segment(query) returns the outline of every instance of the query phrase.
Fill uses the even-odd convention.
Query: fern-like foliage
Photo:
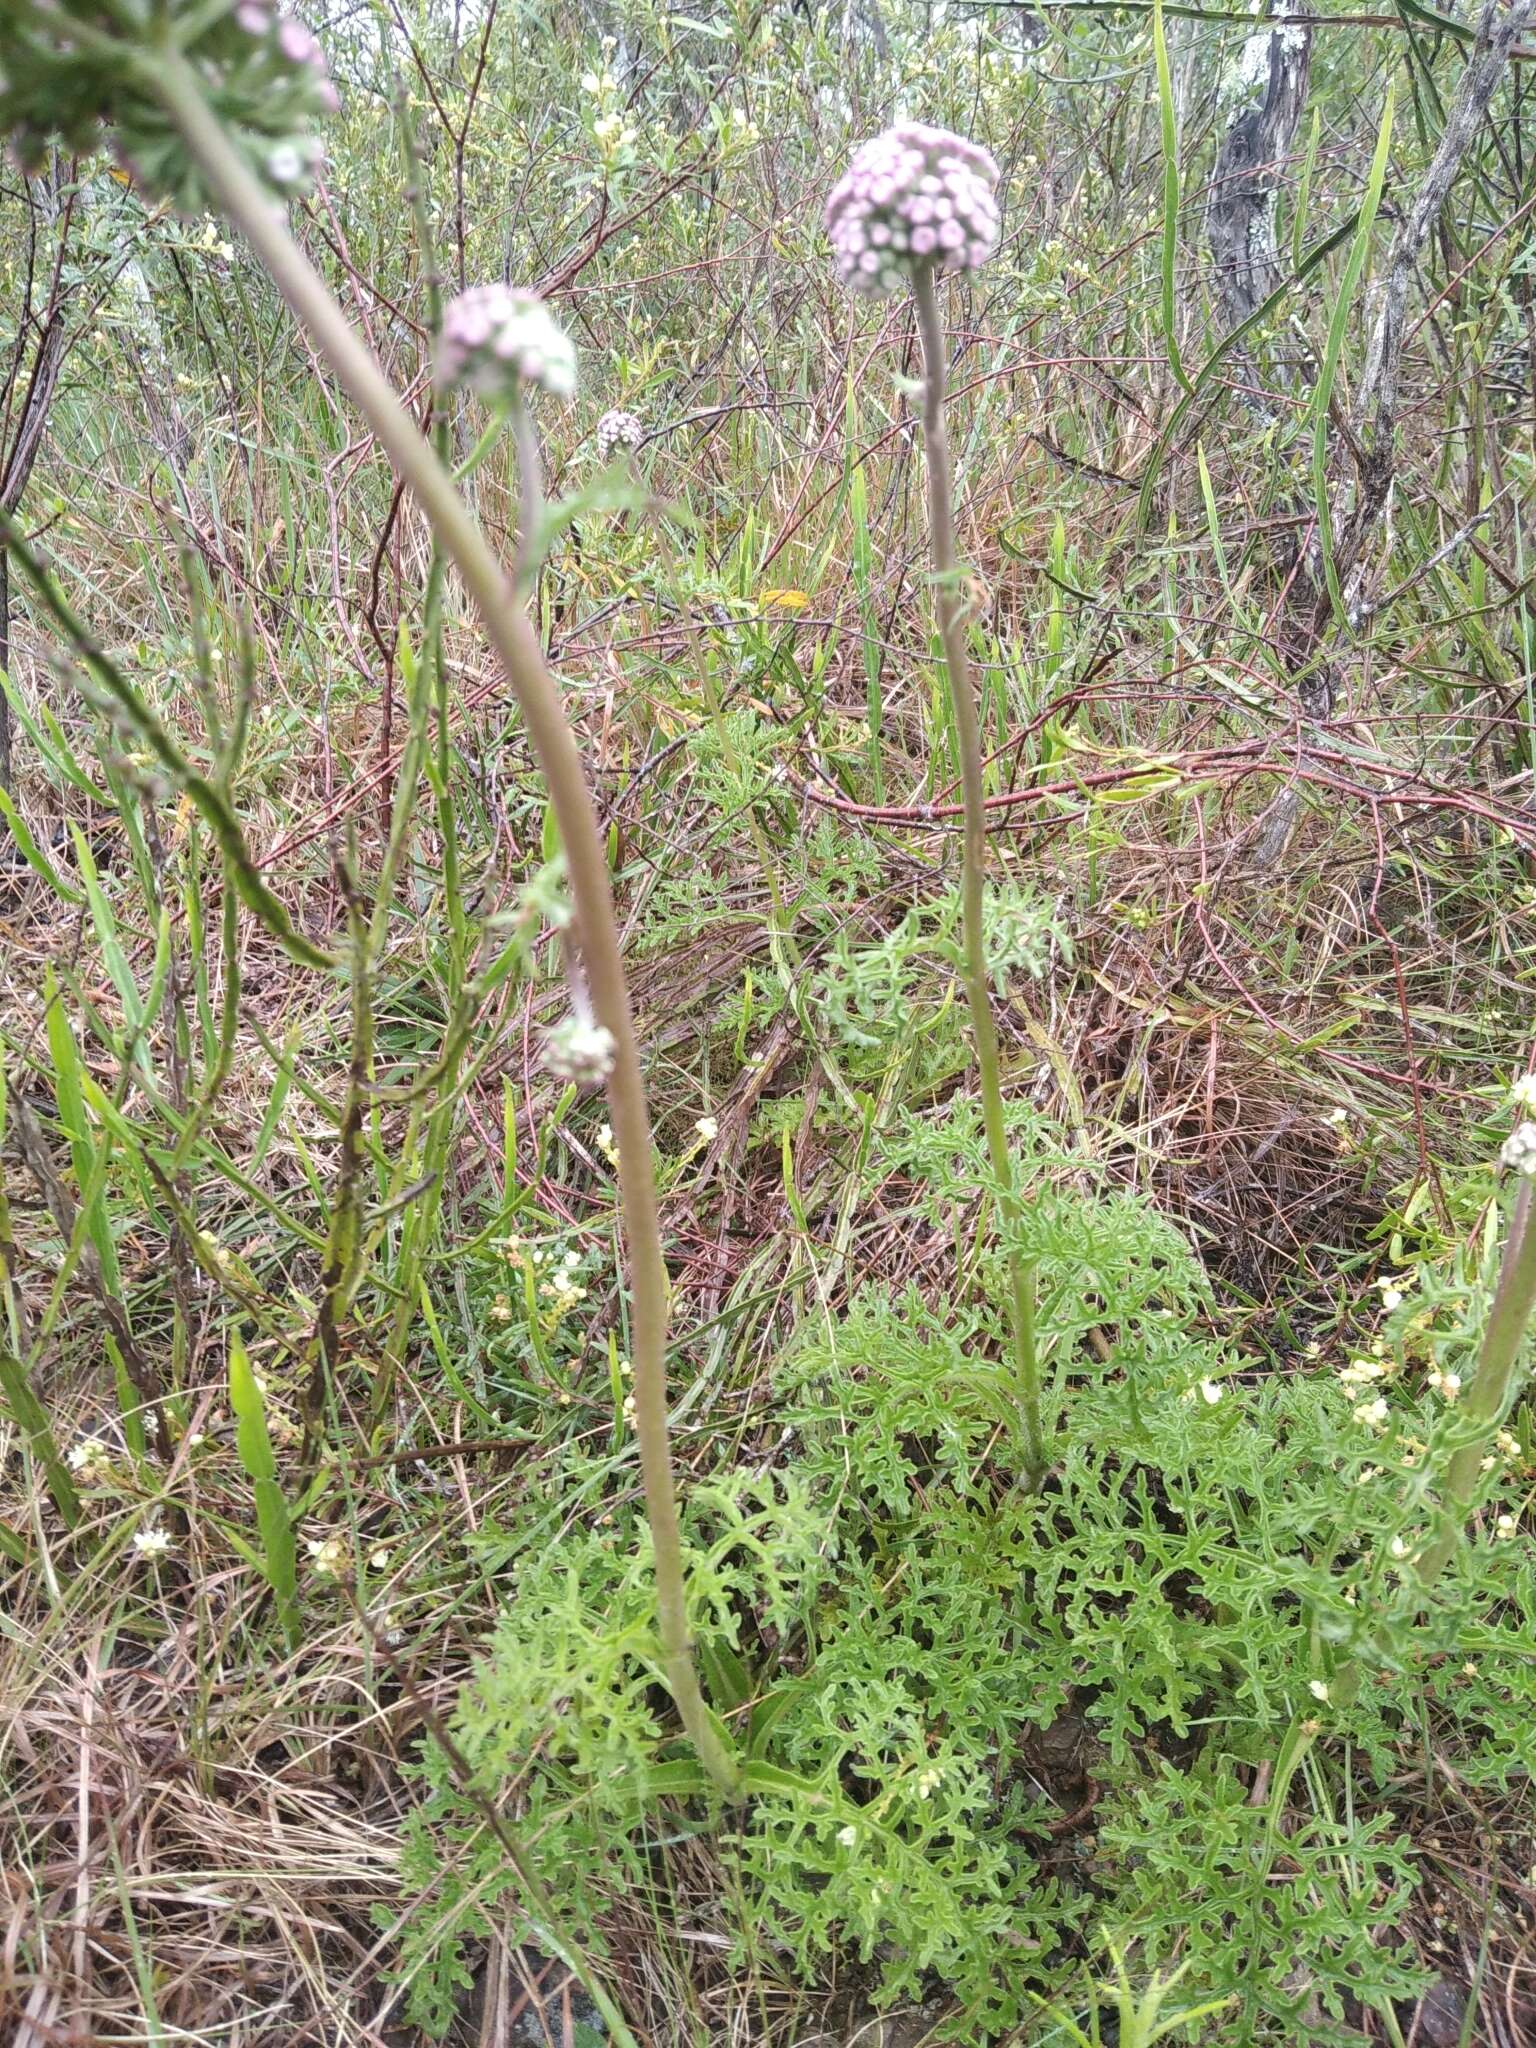
[[[1149,1972],[1184,1964],[1190,1999],[1225,1999],[1208,2039],[1269,2044],[1358,2040],[1357,2014],[1411,1993],[1416,1972],[1393,1932],[1411,1897],[1413,1866],[1392,1811],[1392,1788],[1430,1723],[1453,1721],[1468,1776],[1495,1786],[1516,1770],[1533,1635],[1532,1568],[1515,1547],[1489,1546],[1427,1606],[1411,1572],[1413,1544],[1434,1510],[1427,1479],[1455,1417],[1405,1380],[1364,1423],[1357,1391],[1329,1375],[1249,1376],[1219,1339],[1202,1271],[1179,1235],[1137,1200],[1099,1188],[1069,1143],[1020,1112],[1033,1194],[1019,1226],[1039,1267],[1043,1344],[1061,1424],[1058,1462],[1042,1490],[1028,1493],[1000,1323],[984,1296],[961,1308],[900,1289],[871,1290],[789,1347],[760,1448],[694,1486],[686,1511],[695,1629],[712,1693],[748,1759],[749,1801],[713,1814],[664,1710],[643,1539],[609,1468],[566,1451],[559,1497],[599,1503],[592,1525],[504,1556],[508,1609],[455,1721],[458,1741],[582,1939],[599,1946],[614,1901],[675,1911],[677,1846],[706,1836],[725,1877],[689,1914],[803,1979],[852,1954],[871,1967],[879,1999],[948,1994],[956,2040],[1000,2039],[1069,1986],[1102,1931]],[[505,1885],[499,1854],[441,1765],[429,1761],[410,1874],[437,1872],[412,1960],[416,2017],[428,2026],[445,2018],[465,1939],[486,1930]],[[883,1163],[948,1230],[988,1179],[979,1130],[960,1106],[899,1128]],[[1093,1813],[1060,1847],[1061,1796],[1034,1761],[1042,1733],[1077,1727]],[[1348,1701],[1330,1691],[1347,1659],[1360,1682]],[[979,1247],[984,1277],[1002,1248]]]

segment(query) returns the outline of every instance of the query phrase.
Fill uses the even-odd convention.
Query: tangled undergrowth
[[[1495,1165],[1531,1048],[1530,178],[1521,49],[1469,127],[1458,114],[1483,45],[1518,9],[1252,26],[1173,10],[703,10],[310,9],[340,101],[320,155],[286,130],[329,104],[318,53],[259,4],[187,11],[247,168],[294,200],[289,221],[519,575],[594,792],[649,1091],[672,1317],[666,1364],[690,1611],[702,1687],[741,1782],[719,1795],[683,1735],[657,1609],[615,1124],[582,977],[560,829],[523,720],[426,519],[229,219],[168,212],[157,191],[208,201],[144,77],[115,159],[95,147],[108,69],[44,150],[53,59],[26,79],[27,170],[0,179],[0,293],[17,335],[1,366],[0,1184],[0,2014],[17,2042],[482,2043],[1352,2042],[1517,2048],[1531,2036],[1534,1409],[1518,1397],[1488,1440],[1453,1563],[1426,1588],[1514,1203]],[[944,286],[961,575],[928,571],[918,332],[905,298],[852,307],[834,286],[820,208],[859,141],[914,112],[986,144],[1002,214],[975,213],[977,270]],[[1010,1147],[1005,1181],[983,1132],[960,857],[965,752],[933,599],[955,599],[986,740],[983,935]],[[547,302],[505,420],[438,389],[442,292],[504,277]],[[1461,152],[1410,279],[1383,498],[1374,294],[1445,138]],[[1030,1275],[1050,1459],[1034,1485],[1011,1287]],[[1251,137],[1273,150],[1246,278],[1233,276],[1221,205],[1253,201]],[[0,72],[56,28],[57,9],[23,0],[0,26]],[[499,390],[491,335],[454,330]],[[527,495],[532,426],[549,504]]]

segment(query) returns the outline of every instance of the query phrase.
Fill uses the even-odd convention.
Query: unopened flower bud
[[[604,413],[596,425],[595,436],[599,462],[606,464],[619,449],[631,452],[638,450],[644,437],[641,421],[633,414],[621,409],[613,409]]]
[[[544,1044],[544,1062],[547,1070],[560,1079],[587,1084],[597,1084],[605,1080],[612,1068],[616,1048],[613,1034],[602,1026],[573,1016],[566,1019],[547,1034]]]

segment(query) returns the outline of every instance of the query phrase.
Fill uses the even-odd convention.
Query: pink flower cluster
[[[465,384],[491,398],[512,398],[522,384],[532,384],[560,397],[569,397],[575,389],[577,372],[574,346],[537,295],[498,283],[473,288],[453,299],[444,311],[436,374],[447,388]]]
[[[1000,230],[996,194],[999,170],[990,153],[952,132],[922,123],[900,123],[861,147],[827,201],[826,224],[840,281],[853,292],[870,295],[895,291],[918,265],[975,269],[996,250]]]
[[[295,72],[309,71],[314,77],[313,88],[316,102],[326,112],[336,112],[340,106],[336,91],[329,77],[323,52],[315,37],[301,21],[283,11],[271,0],[238,0],[235,10],[235,21],[247,34],[264,42],[282,65]]]

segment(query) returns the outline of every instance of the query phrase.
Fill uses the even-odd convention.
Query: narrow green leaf
[[[1163,162],[1162,228],[1161,249],[1162,327],[1170,365],[1178,382],[1187,394],[1192,389],[1181,359],[1176,330],[1176,267],[1180,187],[1177,122],[1164,24],[1163,0],[1153,0],[1152,23],[1159,100]]]
[[[80,906],[84,900],[80,893],[64,881],[37,843],[25,821],[3,788],[0,788],[0,819],[4,820],[18,849],[26,863],[41,877],[60,900],[74,907]]]

